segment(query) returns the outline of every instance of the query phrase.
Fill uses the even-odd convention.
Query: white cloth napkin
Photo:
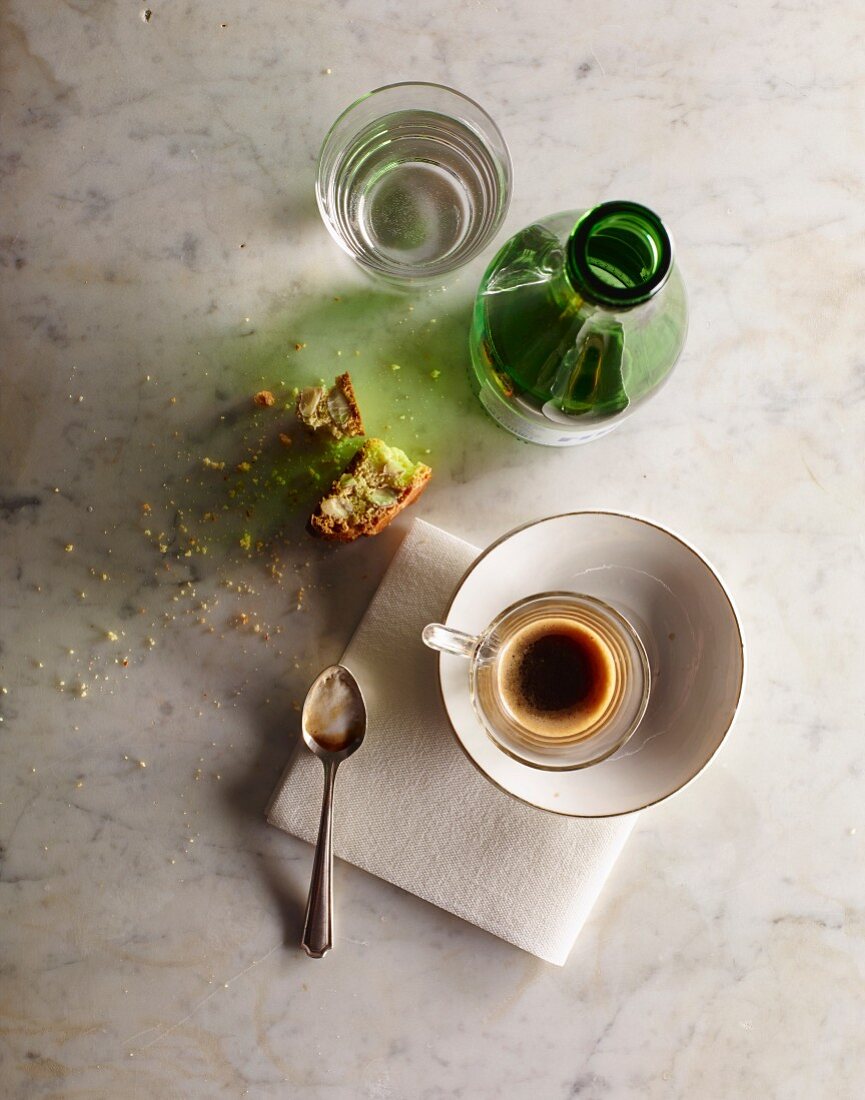
[[[368,706],[368,731],[363,747],[340,768],[335,796],[334,854],[554,964],[563,964],[633,826],[633,817],[592,821],[569,819],[530,807],[499,791],[474,768],[458,745],[440,702],[435,655],[420,641],[423,625],[441,618],[456,584],[478,552],[476,548],[422,521],[414,521],[342,659],[360,683]],[[322,764],[309,753],[301,751],[282,778],[268,809],[268,822],[313,843],[318,827],[322,786]]]

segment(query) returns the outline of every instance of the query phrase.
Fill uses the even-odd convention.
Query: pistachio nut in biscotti
[[[326,430],[336,439],[364,435],[364,427],[350,375],[346,372],[336,378],[334,385],[330,388],[323,386],[312,386],[304,388],[297,397],[296,414],[299,420],[313,431]]]
[[[423,463],[413,463],[403,451],[375,438],[366,441],[326,495],[321,500],[309,520],[308,529],[315,536],[336,541],[352,541],[362,536],[375,535],[385,528],[399,512],[413,502],[425,488],[432,475],[431,469]]]

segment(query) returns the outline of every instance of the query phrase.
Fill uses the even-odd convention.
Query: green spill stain
[[[467,445],[508,446],[470,390],[468,379],[468,339],[472,305],[470,289],[460,288],[409,298],[356,289],[294,303],[268,323],[246,325],[225,335],[216,348],[204,351],[209,365],[208,387],[215,384],[212,417],[188,427],[185,441],[192,463],[185,476],[171,486],[174,531],[165,537],[174,557],[195,557],[219,548],[245,555],[268,552],[278,541],[301,535],[309,513],[361,444],[361,439],[335,441],[326,433],[311,433],[294,418],[294,393],[308,384],[331,383],[338,373],[350,372],[368,437],[378,436],[432,467],[435,476],[446,477],[462,459]],[[255,407],[252,396],[261,389],[271,390],[277,400],[271,408]]]

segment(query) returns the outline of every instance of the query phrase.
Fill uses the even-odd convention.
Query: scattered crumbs
[[[237,472],[241,472],[243,473],[248,472],[251,468],[250,462],[244,461],[238,463],[236,467]]]
[[[288,435],[284,433],[279,433],[279,440],[282,445],[289,448],[292,444],[292,438]]]
[[[152,17],[152,11],[149,9],[145,9],[141,14],[142,19],[145,23],[149,23]],[[132,1056],[130,1053],[130,1057]]]
[[[106,631],[106,639],[113,642],[118,640],[119,636],[116,632],[112,630]]]
[[[323,70],[323,75],[331,75],[332,73],[332,69],[328,67]]]
[[[397,371],[401,369],[401,365],[394,363],[390,364],[390,369],[393,371]]]
[[[142,760],[138,760],[137,763],[139,768],[143,769],[147,767],[147,765],[146,761]]]
[[[430,372],[430,377],[434,380],[438,379],[441,374],[441,370],[435,369]]]
[[[204,468],[219,470],[224,470],[225,466],[225,461],[215,461],[206,456],[202,459]]]
[[[244,242],[239,245],[239,247],[242,249],[246,247],[246,243]]]
[[[83,788],[84,784],[84,780],[78,780],[75,784],[75,789],[79,789]]]
[[[65,552],[69,553],[74,551],[74,544],[70,543],[66,543],[64,547]]]
[[[301,350],[305,349],[306,347],[307,346],[305,342],[303,343],[295,343],[295,350],[299,352]]]
[[[239,544],[241,548],[247,551],[251,549],[252,541],[251,536],[249,532],[244,532],[239,540]]]
[[[4,695],[8,694],[8,688],[4,685],[0,690],[0,694]]]
[[[155,648],[156,644],[155,640],[151,637],[148,636],[144,641],[145,646],[148,648]]]
[[[261,407],[272,407],[275,403],[275,398],[272,392],[268,390],[261,390],[254,395],[253,400],[254,404]]]
[[[142,502],[140,506],[141,512],[146,515],[151,514],[152,508],[149,502]]]
[[[303,603],[305,598],[306,592],[305,587],[300,587],[297,592],[296,599],[296,610],[301,610],[303,607]]]

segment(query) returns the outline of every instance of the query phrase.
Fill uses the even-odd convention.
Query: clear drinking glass
[[[545,770],[576,770],[602,761],[622,747],[633,734],[645,714],[651,687],[651,674],[645,646],[633,626],[617,609],[591,596],[568,592],[545,592],[519,601],[502,611],[481,634],[474,636],[437,623],[424,627],[423,642],[432,649],[469,659],[468,686],[477,717],[489,736],[501,750],[525,764]],[[603,678],[603,694],[595,696],[582,716],[570,706],[560,722],[554,712],[546,712],[539,723],[525,718],[526,709],[513,706],[513,690],[507,684],[509,651],[533,627],[538,635],[569,633],[588,634],[593,652],[602,652],[604,671],[593,678]]]
[[[318,162],[316,193],[320,213],[334,240],[365,270],[397,285],[435,280],[468,262],[488,244],[502,223],[510,198],[512,170],[507,146],[496,124],[479,105],[455,90],[431,83],[401,83],[382,87],[360,98],[339,116],[324,139]]]

